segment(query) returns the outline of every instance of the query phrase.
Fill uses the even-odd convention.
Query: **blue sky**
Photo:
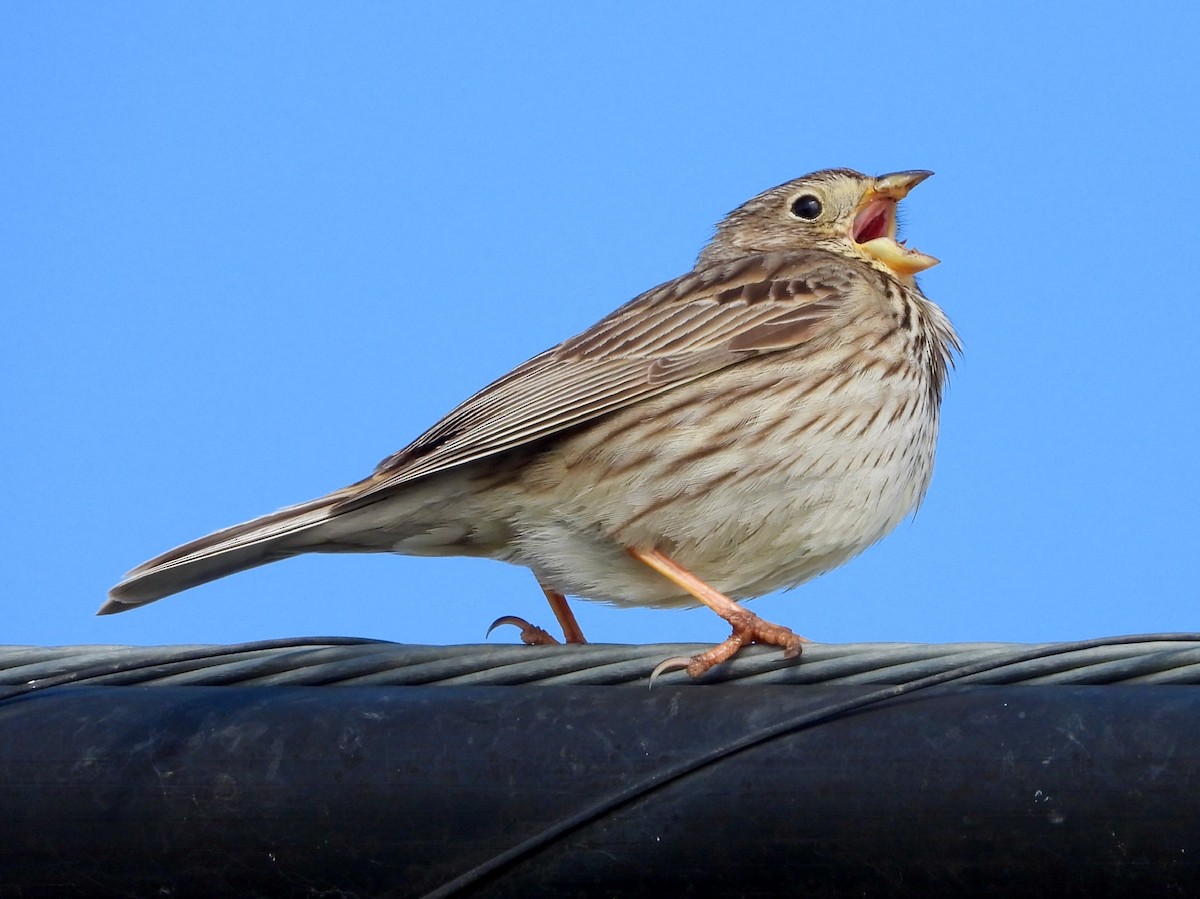
[[[314,634],[369,636],[415,643],[475,643],[499,614],[553,621],[529,572],[490,561],[317,555],[254,570],[116,617],[92,614],[124,570],[180,542],[350,483],[488,381],[647,288],[688,270],[716,220],[759,190],[822,167],[935,170],[906,203],[905,235],[944,262],[921,280],[961,330],[965,349],[945,404],[938,470],[920,514],[856,561],[796,590],[756,600],[754,610],[818,641],[1043,641],[1142,631],[1200,630],[1197,582],[1200,284],[1194,269],[1200,227],[1195,180],[1200,152],[1199,13],[1185,5],[1047,4],[989,14],[981,4],[647,4],[124,3],[0,5],[0,282],[5,514],[1,516],[4,643],[200,643]],[[728,629],[708,611],[624,610],[576,602],[582,628],[594,642],[718,641]]]

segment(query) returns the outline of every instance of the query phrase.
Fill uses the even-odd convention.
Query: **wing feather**
[[[404,483],[534,442],[672,389],[747,358],[800,345],[829,328],[849,293],[870,275],[842,257],[819,251],[757,255],[697,270],[640,295],[582,333],[533,358],[469,398],[403,450],[384,460],[355,496],[344,501],[343,509],[364,505]]]

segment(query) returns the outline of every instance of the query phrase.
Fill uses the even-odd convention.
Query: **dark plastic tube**
[[[748,896],[1055,896],[1195,894],[1200,872],[1200,688],[1169,686],[940,687],[830,718],[821,714],[873,688],[746,686],[734,688],[455,687],[413,688],[66,687],[0,703],[0,891],[5,895],[631,896],[657,894]]]

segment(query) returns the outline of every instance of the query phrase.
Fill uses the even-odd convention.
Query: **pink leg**
[[[800,655],[803,642],[810,642],[785,627],[765,621],[713,588],[658,550],[643,550],[631,548],[627,551],[635,558],[657,571],[709,607],[733,626],[733,633],[725,641],[711,649],[692,658],[674,658],[665,661],[656,668],[652,678],[668,670],[684,667],[690,676],[697,677],[733,656],[741,648],[751,643],[761,643],[783,647],[785,659]]]

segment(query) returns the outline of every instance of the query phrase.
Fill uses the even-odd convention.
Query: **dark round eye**
[[[791,211],[796,217],[806,220],[812,220],[817,218],[822,212],[822,206],[820,201],[816,196],[809,194],[801,196],[794,200],[791,206]]]

